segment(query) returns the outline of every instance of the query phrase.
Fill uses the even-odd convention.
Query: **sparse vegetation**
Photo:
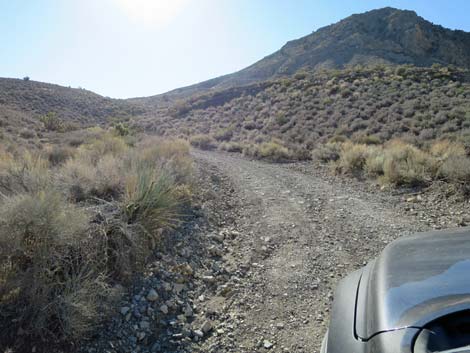
[[[436,180],[443,180],[466,189],[466,185],[470,182],[470,159],[463,144],[446,140],[437,141],[421,149],[402,140],[394,140],[382,145],[374,145],[356,144],[348,141],[342,143],[339,148],[337,144],[328,144],[313,151],[312,156],[322,162],[330,162],[336,172],[347,173],[359,176],[367,176],[377,178],[381,183],[399,186],[420,186],[427,185]]]
[[[260,159],[264,159],[275,162],[282,162],[290,160],[292,157],[292,153],[289,149],[282,145],[282,142],[277,140],[273,140],[269,142],[264,142],[260,144],[255,144],[246,146],[243,150],[243,153],[247,156],[256,158]]]
[[[308,154],[295,152],[313,149],[329,142],[343,142],[347,140],[366,145],[379,145],[398,138],[420,147],[433,142],[436,138],[454,140],[470,141],[466,136],[470,134],[470,88],[467,71],[453,67],[439,67],[423,68],[410,66],[392,67],[382,65],[373,67],[357,67],[332,71],[302,72],[303,74],[243,87],[230,88],[187,98],[188,105],[193,107],[175,120],[164,108],[158,117],[137,119],[135,123],[164,136],[181,136],[189,139],[195,138],[194,145],[202,134],[211,149],[223,143],[222,149],[226,149],[229,143],[249,145],[270,142],[273,137],[282,141],[282,145],[290,150],[294,159],[309,158]]]
[[[198,134],[199,135],[195,135],[190,138],[190,142],[193,146],[204,150],[208,150],[215,149],[216,145],[215,141],[212,136],[208,135]]]

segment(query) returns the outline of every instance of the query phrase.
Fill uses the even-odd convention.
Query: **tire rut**
[[[233,268],[245,267],[249,269],[246,277],[242,278],[233,299],[227,317],[226,327],[230,329],[234,339],[226,342],[222,336],[210,337],[205,343],[203,351],[224,352],[262,352],[268,349],[273,352],[318,352],[328,320],[328,314],[336,282],[350,272],[362,266],[379,252],[389,242],[399,236],[427,228],[415,222],[414,218],[403,216],[393,207],[374,195],[340,185],[333,185],[320,177],[293,170],[287,166],[247,160],[222,153],[194,151],[195,160],[215,166],[219,172],[232,180],[240,206],[239,215],[235,221],[241,235],[233,245],[229,261],[233,263]]]

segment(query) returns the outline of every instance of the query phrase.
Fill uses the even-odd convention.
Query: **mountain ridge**
[[[300,70],[339,69],[354,65],[389,64],[393,65],[410,64],[417,66],[429,66],[435,63],[470,68],[470,33],[460,30],[452,30],[433,23],[419,16],[414,11],[385,7],[350,16],[338,22],[323,27],[303,37],[289,41],[277,51],[263,58],[257,62],[239,71],[154,96],[137,98],[137,100],[158,104],[164,99],[172,99],[185,98],[195,93],[249,84],[279,77],[291,75]]]

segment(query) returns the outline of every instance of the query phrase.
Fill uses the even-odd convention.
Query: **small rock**
[[[151,289],[148,293],[146,297],[147,300],[153,302],[157,300],[158,300],[159,297],[157,292],[153,289]]]
[[[214,245],[210,247],[209,246],[208,252],[213,256],[219,256],[219,257],[223,255],[223,250],[218,247]]]
[[[160,311],[165,314],[168,314],[169,310],[167,305],[163,304],[164,305],[160,306]]]
[[[175,283],[173,288],[174,292],[178,295],[185,289],[185,285],[181,283]]]
[[[204,334],[206,334],[212,330],[212,323],[208,320],[206,321],[205,321],[201,327],[200,331],[201,330]]]
[[[271,349],[273,347],[273,343],[269,342],[271,341],[265,340],[263,342],[263,347],[266,349]]]
[[[193,332],[196,337],[202,338],[204,335],[203,331],[201,330],[194,330]]]
[[[125,307],[121,307],[120,312],[123,316],[126,316],[129,311],[130,311],[130,307],[124,306]]]
[[[205,282],[210,283],[214,283],[216,280],[214,276],[202,276],[202,280]]]
[[[139,325],[142,330],[146,330],[150,328],[150,323],[147,321],[141,321]]]
[[[186,317],[192,317],[193,315],[193,311],[190,305],[188,304],[187,303],[183,311],[183,312]]]

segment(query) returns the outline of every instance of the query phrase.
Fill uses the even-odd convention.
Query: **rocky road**
[[[120,303],[112,320],[86,345],[80,345],[79,353],[117,352],[214,353],[239,353],[268,352],[310,353],[319,352],[321,341],[327,327],[334,289],[338,281],[352,271],[363,266],[383,249],[385,245],[397,237],[424,230],[465,225],[470,222],[469,201],[456,192],[445,193],[442,189],[412,190],[383,190],[373,183],[333,176],[313,163],[274,164],[250,160],[234,155],[214,152],[192,151],[195,162],[195,182],[199,191],[192,215],[184,227],[167,236],[143,274]]]
[[[311,170],[300,170],[289,165],[270,164],[222,154],[196,151],[194,155],[200,167],[212,167],[213,173],[228,177],[233,186],[238,205],[238,216],[235,220],[235,227],[241,235],[227,245],[224,261],[230,265],[232,271],[240,270],[246,274],[238,283],[226,309],[226,320],[220,322],[221,334],[211,336],[198,348],[202,351],[228,352],[318,352],[326,328],[335,285],[343,277],[353,270],[362,266],[380,252],[387,243],[400,236],[429,228],[429,224],[418,223],[415,216],[406,214],[387,197],[361,190],[354,184],[335,184]],[[224,338],[226,332],[231,334]]]

